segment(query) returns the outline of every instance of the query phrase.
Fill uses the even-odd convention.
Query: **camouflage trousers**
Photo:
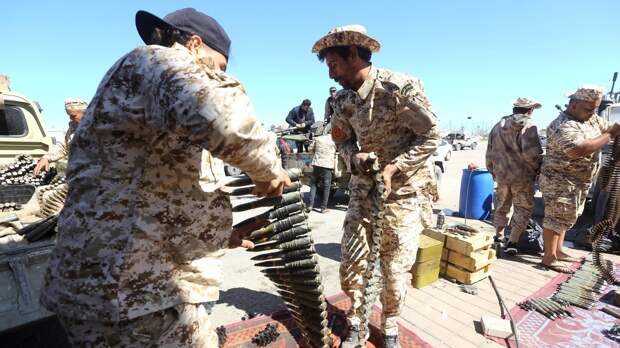
[[[383,280],[383,287],[380,298],[383,309],[382,330],[385,335],[398,335],[397,319],[404,303],[409,277],[409,272],[414,262],[419,242],[419,236],[423,229],[421,201],[414,193],[406,197],[391,195],[385,204],[384,208],[385,216],[383,232],[379,255]],[[367,260],[372,231],[372,223],[370,219],[373,210],[369,193],[369,188],[359,184],[357,188],[352,187],[348,211],[345,220],[341,248],[340,280],[342,290],[350,297],[352,305],[348,315],[349,325],[357,325],[361,322],[364,288],[364,277],[368,264]]]
[[[567,231],[573,226],[584,209],[588,191],[590,187],[590,183],[580,184],[575,184],[566,179],[559,176],[549,176],[544,174],[540,176],[540,187],[543,195],[544,207],[544,216],[543,227],[559,233]]]
[[[117,322],[108,322],[88,321],[58,316],[67,334],[72,347],[164,347],[203,347],[210,348],[219,346],[217,335],[211,327],[209,316],[203,305],[186,303],[129,320]]]
[[[514,242],[518,242],[520,236],[526,228],[533,211],[534,205],[534,181],[528,182],[521,182],[510,184],[504,184],[498,183],[495,193],[496,201],[496,207],[494,213],[494,225],[498,228],[507,226],[511,209],[513,207],[513,213],[510,221],[511,233],[510,240]]]

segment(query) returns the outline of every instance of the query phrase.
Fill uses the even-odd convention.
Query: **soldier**
[[[59,142],[45,155],[40,159],[34,169],[34,175],[39,175],[41,169],[49,170],[49,164],[61,160],[68,160],[68,145],[72,138],[74,133],[82,118],[86,110],[88,103],[78,98],[67,98],[65,101],[65,110],[70,119],[69,127],[65,135],[64,142]]]
[[[378,156],[388,197],[384,205],[383,232],[379,255],[384,285],[381,296],[383,308],[382,329],[385,347],[399,347],[397,321],[405,298],[407,275],[414,262],[424,218],[422,205],[432,200],[427,193],[429,173],[428,159],[437,148],[439,137],[436,118],[424,93],[423,82],[411,76],[373,67],[371,63],[372,52],[379,52],[380,43],[366,34],[366,29],[358,24],[335,28],[315,43],[312,49],[321,61],[325,61],[329,71],[329,76],[344,88],[335,96],[331,135],[339,151],[354,173],[350,183],[351,197],[344,225],[340,273],[341,287],[351,299],[352,306],[347,316],[350,327],[348,336],[342,347],[355,347],[367,338],[361,335],[369,329],[362,326],[363,276],[366,271],[367,263],[366,253],[350,253],[346,245],[350,243],[360,243],[367,251],[372,232],[371,226],[372,203],[369,198],[375,184],[368,174],[367,161],[369,152],[375,152]]]
[[[543,224],[544,254],[541,265],[558,272],[572,273],[572,270],[560,261],[572,262],[577,260],[563,251],[562,247],[566,231],[574,224],[584,208],[586,197],[599,163],[599,152],[605,144],[620,134],[620,124],[612,124],[595,114],[602,99],[602,88],[597,86],[583,86],[569,96],[570,100],[567,109],[558,116],[547,128],[547,144],[540,177],[540,185],[545,205],[545,216]]]
[[[486,156],[486,166],[497,184],[496,191],[497,206],[494,213],[494,221],[497,239],[503,239],[503,232],[508,223],[508,215],[512,206],[514,205],[514,212],[510,224],[511,230],[510,239],[504,247],[504,252],[516,256],[519,237],[526,228],[533,211],[534,203],[534,187],[535,179],[539,172],[542,161],[542,149],[536,125],[532,121],[533,110],[540,108],[541,104],[531,99],[522,97],[517,99],[513,102],[513,114],[503,117],[492,129],[489,135]]]
[[[309,133],[311,125],[315,122],[313,110],[311,107],[311,101],[308,99],[303,99],[302,104],[292,108],[286,118],[286,121],[291,127],[295,128],[295,134],[300,134]],[[308,149],[308,145],[300,140],[296,142],[298,153],[300,153]]]
[[[309,152],[313,154],[312,164],[313,168],[313,174],[311,178],[311,185],[307,207],[309,213],[313,208],[318,184],[322,183],[322,188],[320,212],[324,213],[328,212],[327,208],[331,187],[332,178],[337,159],[336,147],[329,133],[329,128],[322,135],[315,137],[309,148]]]
[[[330,96],[327,99],[325,103],[324,123],[327,124],[331,121],[331,118],[333,114],[333,109],[332,104],[334,100],[337,91],[336,87],[330,87],[329,92]]]
[[[59,235],[47,272],[41,300],[45,307],[57,314],[73,346],[117,347],[122,346],[217,347],[217,336],[211,327],[207,311],[201,304],[218,300],[218,266],[213,257],[221,248],[240,246],[242,236],[232,232],[231,200],[222,192],[203,192],[199,183],[202,149],[245,171],[257,185],[254,192],[259,195],[278,195],[290,181],[281,167],[273,137],[260,127],[250,102],[239,82],[225,73],[231,43],[224,29],[212,18],[189,7],[172,13],[161,19],[142,10],[136,14],[136,24],[139,34],[148,46],[139,47],[119,59],[104,76],[90,107],[71,143],[71,157],[66,171],[69,190],[65,206],[59,217]]]

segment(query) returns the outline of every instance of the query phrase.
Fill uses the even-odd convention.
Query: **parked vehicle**
[[[54,330],[59,326],[53,314],[41,306],[38,300],[43,284],[43,278],[55,241],[48,239],[30,243],[25,240],[17,242],[11,241],[0,243],[0,316],[0,341],[5,346],[60,346],[60,342],[66,342],[64,331]],[[29,155],[34,158],[39,158],[47,153],[52,143],[51,138],[45,127],[38,105],[28,97],[11,91],[7,77],[0,75],[0,164],[8,163],[21,154]],[[28,217],[27,208],[13,212],[0,213],[0,219],[11,214],[17,215],[21,222],[37,220],[33,216]],[[31,198],[36,201],[36,197]]]
[[[443,159],[445,161],[449,161],[451,157],[452,147],[452,146],[447,140],[443,139],[441,139],[438,145],[438,147],[436,151],[433,155]]]
[[[479,141],[479,137],[473,137],[462,132],[457,132],[453,133],[449,133],[446,139],[452,146],[453,150],[457,151],[461,150],[465,148],[469,148],[473,150],[477,148]]]

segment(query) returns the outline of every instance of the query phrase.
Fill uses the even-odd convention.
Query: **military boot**
[[[384,344],[383,346],[386,348],[400,348],[399,337],[398,335],[389,335],[385,336],[384,334],[383,338]]]
[[[342,341],[340,348],[356,348],[361,347],[362,336],[361,330],[359,326],[350,326],[348,335],[346,339]],[[366,341],[369,337],[369,330],[366,330]]]

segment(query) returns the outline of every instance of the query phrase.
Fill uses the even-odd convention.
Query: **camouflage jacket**
[[[351,155],[360,152],[376,152],[382,167],[388,164],[395,164],[400,171],[394,176],[392,184],[394,193],[402,195],[420,191],[428,187],[428,173],[418,170],[427,166],[427,160],[436,149],[440,138],[437,126],[438,120],[431,111],[431,106],[425,95],[422,81],[406,75],[372,67],[368,77],[357,91],[344,89],[339,91],[334,102],[334,115],[332,119],[332,137],[345,161],[349,163]],[[431,119],[410,109],[411,103],[415,103],[430,111]],[[352,179],[352,185],[355,185],[356,175]]]
[[[62,159],[68,159],[68,155],[69,155],[68,151],[69,147],[68,145],[72,139],[75,131],[78,125],[78,124],[74,122],[70,122],[69,127],[65,133],[64,142],[60,142],[56,143],[52,149],[45,155],[42,157],[53,163]]]
[[[314,138],[313,142],[309,148],[309,152],[313,153],[312,165],[325,168],[334,169],[336,162],[337,158],[336,151],[336,147],[330,135],[322,135]]]
[[[171,48],[156,46],[139,47],[123,57],[106,73],[71,143],[71,157],[67,167],[68,195],[58,223],[59,232],[56,246],[52,254],[41,300],[47,308],[61,315],[85,320],[114,321],[130,319],[183,303],[199,303],[218,299],[218,284],[214,284],[212,253],[227,246],[232,223],[231,202],[222,192],[204,192],[199,184],[202,149],[245,171],[252,178],[265,181],[275,178],[281,168],[274,137],[261,128],[248,98],[239,82],[227,75],[197,63],[192,53],[183,46],[176,45]]]
[[[559,180],[566,181],[577,186],[587,186],[591,184],[594,175],[598,167],[600,154],[597,152],[581,158],[571,159],[565,154],[565,150],[572,148],[587,140],[600,136],[609,126],[608,122],[597,115],[592,116],[589,120],[584,122],[576,120],[566,113],[562,112],[547,128],[547,140],[546,153],[543,162],[542,174],[552,178],[555,177]]]
[[[487,168],[492,174],[496,182],[503,184],[509,184],[534,181],[535,177],[539,172],[542,161],[542,148],[538,134],[538,129],[529,119],[525,119],[523,123],[515,121],[514,115],[510,115],[502,118],[492,129],[489,135],[486,156],[486,164]]]

